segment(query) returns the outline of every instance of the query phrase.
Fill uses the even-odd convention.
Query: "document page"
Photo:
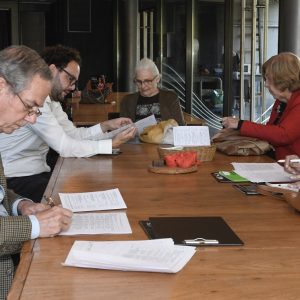
[[[237,163],[233,162],[234,171],[241,176],[246,178],[250,181],[255,183],[264,182],[291,182],[290,174],[284,171],[284,168],[277,163]]]
[[[207,126],[178,126],[173,128],[174,142],[174,146],[209,146],[210,144],[210,139],[209,130]]]
[[[60,235],[68,235],[91,234],[128,234],[132,233],[132,232],[127,216],[125,212],[119,212],[117,213],[83,213],[73,214],[72,221],[70,228],[66,231],[61,232]]]
[[[152,125],[156,125],[157,123],[156,119],[154,115],[150,115],[152,116],[147,117],[136,122],[135,123],[136,128],[137,126],[138,133],[139,135],[143,132],[144,128],[145,128]]]
[[[196,249],[195,247],[183,246],[174,245],[173,239],[158,239],[157,240],[135,241],[91,242],[93,241],[77,241],[74,243],[64,264],[66,266],[72,266],[94,268],[117,270],[132,271],[163,272],[170,273],[175,273],[182,269],[195,253]]]
[[[93,211],[99,210],[103,210],[122,209],[127,208],[118,188],[104,191],[93,192],[79,193],[59,193],[60,199],[63,207],[69,209],[74,212]]]
[[[140,134],[143,132],[144,128],[152,125],[156,125],[157,123],[157,122],[154,115],[150,115],[152,116],[147,117],[136,122],[133,124],[135,125],[137,129],[139,134]],[[111,139],[121,132],[132,126],[132,124],[128,124],[112,131],[104,133],[101,139]]]
[[[132,126],[132,124],[128,124],[126,125],[121,127],[117,129],[107,132],[105,132],[101,138],[102,139],[113,139],[116,135]]]

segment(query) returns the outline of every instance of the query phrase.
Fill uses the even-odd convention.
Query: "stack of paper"
[[[252,182],[256,183],[261,182],[291,182],[290,174],[284,171],[284,168],[277,163],[232,163],[235,173],[236,173]]]
[[[175,273],[182,269],[195,253],[196,248],[194,247],[174,245],[173,239],[155,239],[157,240],[133,241],[115,241],[109,242],[75,241],[70,251],[66,260],[62,265],[69,266],[115,270],[132,271],[158,272]]]

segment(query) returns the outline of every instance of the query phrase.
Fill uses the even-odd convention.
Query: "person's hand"
[[[237,129],[238,127],[239,119],[234,117],[224,117],[221,122],[224,128],[228,128]]]
[[[133,138],[134,138],[137,133],[137,129],[135,126],[131,126],[131,127],[123,131],[117,135],[112,139],[112,148],[117,148],[122,144]]]
[[[112,130],[117,129],[121,127],[129,124],[133,124],[132,120],[129,118],[125,118],[121,117],[123,118],[118,118],[105,121],[100,124],[101,127],[103,132],[105,132],[109,130]]]
[[[288,185],[288,186],[292,188],[298,188],[296,189],[300,190],[300,181],[295,182],[291,183]],[[300,176],[297,178],[300,179]]]
[[[56,235],[62,231],[66,230],[70,227],[72,219],[72,214],[73,214],[70,210],[57,206],[48,209],[37,213],[36,212],[36,216],[39,222],[40,226],[40,233],[39,237],[52,237]]]
[[[300,179],[300,163],[291,162],[292,159],[298,159],[300,158],[296,155],[288,155],[290,156],[286,156],[284,164],[284,168],[286,172],[293,174],[291,177],[291,179]]]
[[[46,205],[41,203],[35,203],[31,201],[25,200],[23,200],[19,202],[18,206],[17,210],[18,209],[19,214],[24,215],[33,215],[37,213],[38,212],[43,211],[49,209],[49,206]]]

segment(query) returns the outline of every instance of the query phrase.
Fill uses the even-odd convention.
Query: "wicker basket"
[[[210,146],[197,146],[185,147],[184,146],[182,150],[177,150],[171,149],[172,147],[169,149],[162,146],[157,147],[158,153],[160,158],[164,160],[165,155],[173,154],[188,151],[195,151],[197,154],[197,159],[200,161],[212,161],[214,157],[216,151],[216,147],[214,144]]]

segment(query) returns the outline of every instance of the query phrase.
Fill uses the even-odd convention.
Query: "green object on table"
[[[249,182],[249,180],[239,175],[233,171],[219,171],[219,174],[224,177],[233,182]]]

